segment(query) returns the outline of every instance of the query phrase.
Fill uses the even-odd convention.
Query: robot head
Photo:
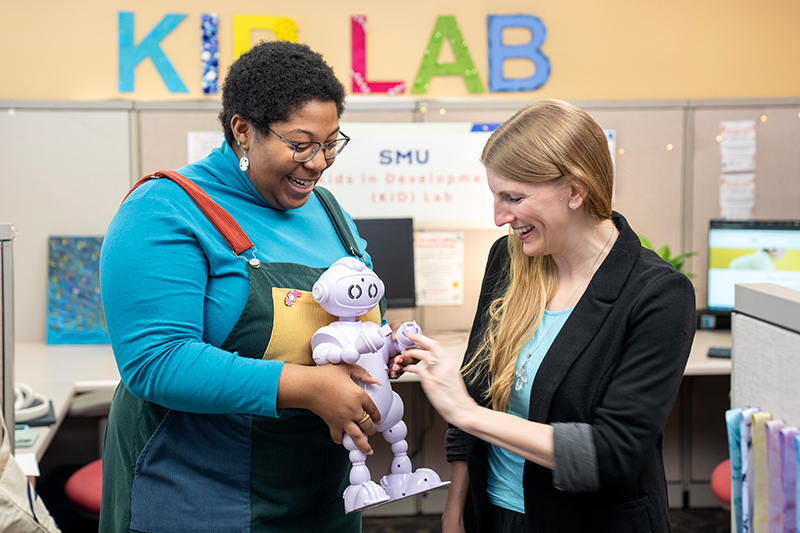
[[[358,259],[348,256],[337,261],[323,273],[313,287],[313,298],[329,313],[338,317],[355,317],[364,314],[373,308],[380,300],[384,293],[384,285],[378,276]]]

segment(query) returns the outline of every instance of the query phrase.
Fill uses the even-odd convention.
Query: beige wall
[[[354,1],[289,3],[246,0],[225,3],[202,0],[127,1],[91,0],[60,1],[44,0],[33,6],[24,2],[3,2],[0,12],[0,99],[52,99],[77,100],[129,99],[144,100],[205,98],[199,86],[200,13],[217,12],[220,18],[220,73],[225,73],[232,58],[233,14],[261,14],[292,18],[298,26],[298,38],[324,54],[344,81],[351,68],[350,15],[366,14],[369,26],[367,38],[367,77],[374,80],[413,82],[438,15],[454,15],[487,91],[488,84],[486,15],[528,13],[541,18],[549,32],[542,48],[553,66],[550,80],[534,93],[485,93],[476,97],[526,98],[548,96],[571,100],[626,99],[781,97],[800,94],[800,70],[790,66],[800,63],[799,3],[791,1],[754,2],[735,0],[648,2],[629,0],[574,0],[567,2],[409,0],[403,3]],[[136,68],[135,93],[117,92],[117,11],[135,12],[137,44],[167,13],[187,13],[187,17],[161,44],[190,93],[170,94],[148,59]],[[470,97],[461,78],[435,77],[427,97]],[[532,74],[529,61],[509,61],[507,75],[524,76]],[[506,36],[510,43],[525,41],[527,32],[514,30]],[[270,37],[270,32],[255,32],[254,38]],[[449,61],[449,52],[445,49],[439,60]]]

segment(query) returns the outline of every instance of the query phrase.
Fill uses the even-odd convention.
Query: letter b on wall
[[[489,92],[512,91],[530,91],[540,88],[548,80],[550,73],[550,61],[540,50],[546,36],[546,29],[544,24],[539,18],[532,15],[520,14],[516,15],[488,15]],[[517,58],[530,60],[534,65],[534,72],[532,76],[525,78],[504,78],[504,60]],[[507,28],[524,28],[530,31],[531,39],[526,43],[519,45],[504,45],[503,40],[503,31]]]

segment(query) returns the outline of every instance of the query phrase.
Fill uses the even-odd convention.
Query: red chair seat
[[[720,502],[726,505],[730,505],[731,499],[731,482],[730,459],[727,459],[719,464],[713,471],[711,477],[711,488],[714,495]]]
[[[102,487],[102,460],[98,459],[81,468],[69,477],[65,485],[65,493],[68,499],[79,508],[92,515],[99,516],[100,510]]]

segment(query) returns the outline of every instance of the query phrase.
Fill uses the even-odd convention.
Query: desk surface
[[[120,378],[110,345],[47,345],[43,343],[33,343],[17,342],[15,346],[15,381],[30,385],[33,389],[51,400],[56,416],[56,423],[48,427],[30,428],[40,434],[33,447],[16,449],[16,453],[34,453],[41,460],[57,429],[67,415],[72,397],[77,393],[95,390],[116,388]]]
[[[34,453],[40,461],[55,432],[67,414],[72,397],[77,393],[95,390],[116,388],[120,378],[110,345],[48,345],[41,343],[18,342],[15,346],[15,371],[16,381],[28,384],[35,390],[52,400],[57,420],[53,426],[34,429],[41,434],[33,447],[18,449],[22,453]],[[697,331],[684,375],[728,375],[731,371],[731,361],[727,359],[716,359],[707,357],[708,349],[713,346],[731,347],[731,331]],[[455,357],[462,357],[466,349],[468,333],[464,332],[430,334],[436,339]],[[419,380],[415,374],[405,373],[398,382],[413,382]]]

